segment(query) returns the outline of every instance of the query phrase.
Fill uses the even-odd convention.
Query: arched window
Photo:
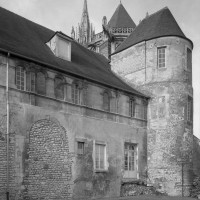
[[[58,77],[56,77],[55,80],[55,97],[58,99],[64,99],[64,82],[62,78]]]
[[[104,92],[103,95],[103,109],[106,111],[110,111],[110,96],[108,92]]]
[[[16,83],[17,89],[24,90],[25,90],[25,71],[23,67],[19,66],[17,66],[16,69]]]
[[[36,82],[36,90],[38,94],[40,94],[45,95],[46,93],[46,81],[45,74],[41,72],[39,72],[37,73]]]
[[[80,102],[80,94],[79,87],[77,83],[73,83],[72,86],[72,102],[76,104],[79,104]]]

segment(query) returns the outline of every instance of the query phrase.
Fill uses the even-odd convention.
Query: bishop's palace
[[[126,10],[122,3],[118,5],[110,20],[102,15],[102,29],[101,33],[95,33],[94,28],[89,19],[87,1],[84,0],[82,16],[79,27],[72,27],[71,37],[59,31],[53,31],[0,7],[0,180],[0,199],[23,200],[41,200],[90,199],[148,194],[157,192],[173,196],[189,196],[192,183],[195,176],[200,176],[200,140],[193,135],[193,99],[192,76],[192,56],[193,44],[191,40],[185,36],[169,9],[165,7],[152,14],[147,14],[145,18],[136,24]]]

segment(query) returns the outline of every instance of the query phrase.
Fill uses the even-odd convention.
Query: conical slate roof
[[[126,27],[131,28],[135,28],[136,26],[132,19],[127,12],[123,5],[122,6],[121,2],[115,11],[113,15],[108,23],[108,27],[111,28],[124,28]]]
[[[142,20],[142,21],[134,30],[130,35],[117,49],[114,53],[114,54],[119,52],[132,46],[140,42],[148,40],[155,38],[167,36],[176,36],[189,40],[192,44],[192,41],[187,38],[186,37],[177,23],[170,10],[166,7],[149,16]]]

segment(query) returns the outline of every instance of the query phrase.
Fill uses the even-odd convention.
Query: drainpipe
[[[147,73],[146,70],[147,72],[146,67],[147,69],[146,62],[147,58],[146,57],[146,39],[145,42],[145,83],[146,81],[146,75]]]
[[[7,56],[7,61],[6,65],[7,69],[6,78],[6,103],[7,119],[7,133],[6,131],[7,137],[7,184],[6,199],[9,200],[9,61],[10,53],[8,53]]]

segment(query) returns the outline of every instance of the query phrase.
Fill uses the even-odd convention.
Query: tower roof
[[[111,18],[109,22],[108,23],[108,27],[111,28],[115,27],[119,28],[123,28],[127,27],[131,28],[135,28],[136,26],[132,19],[129,15],[124,7],[121,2],[120,2],[119,6],[117,8]]]
[[[192,41],[187,38],[182,31],[175,19],[170,11],[167,7],[165,7],[157,12],[151,15],[150,15],[141,21],[140,23],[134,30],[130,35],[117,49],[114,53],[114,54],[119,52],[132,46],[140,42],[145,41],[156,38],[167,36],[176,36],[189,40],[192,44]]]
[[[83,10],[83,14],[84,12],[88,14],[87,4],[87,0],[84,0]]]

